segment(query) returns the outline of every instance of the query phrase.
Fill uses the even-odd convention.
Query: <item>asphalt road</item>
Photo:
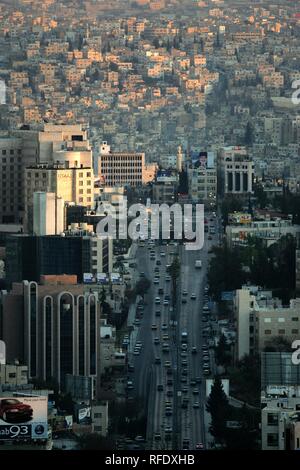
[[[203,293],[206,282],[207,265],[209,256],[208,252],[211,245],[217,243],[217,234],[209,241],[206,233],[204,248],[199,251],[187,251],[184,245],[150,246],[146,240],[144,247],[139,247],[136,254],[137,270],[151,280],[151,286],[146,296],[143,317],[137,331],[136,340],[142,343],[141,353],[128,358],[135,368],[132,374],[134,385],[133,396],[142,399],[148,415],[147,432],[147,448],[152,450],[194,448],[200,443],[205,444],[205,436],[203,410],[205,403],[205,379],[202,366],[202,346],[205,341],[202,336],[202,319]],[[178,308],[177,313],[177,325],[171,324],[171,299],[168,305],[163,304],[166,295],[171,297],[171,282],[167,280],[167,265],[171,263],[177,253],[182,267],[177,287]],[[183,331],[187,332],[188,339],[186,352],[182,350],[181,335]],[[202,259],[202,269],[195,268],[196,259]],[[169,352],[163,352],[162,347],[163,343],[169,344]],[[181,303],[183,291],[187,291],[186,303]],[[182,408],[182,399],[187,398],[187,408]],[[201,382],[191,386],[191,381],[200,378]],[[151,259],[150,250],[155,252],[155,259]],[[155,303],[155,297],[160,297],[160,304]],[[158,293],[159,288],[163,288],[163,295]],[[197,299],[191,299],[191,294],[195,294]],[[156,316],[156,311],[160,311],[160,316]],[[191,353],[194,346],[197,352]],[[158,386],[163,389],[158,391]],[[155,281],[157,274],[159,278]]]

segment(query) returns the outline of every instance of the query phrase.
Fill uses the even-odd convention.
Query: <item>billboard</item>
[[[251,214],[238,212],[233,212],[235,213],[230,213],[228,216],[228,220],[229,224],[241,224],[246,225],[251,224],[252,218]]]
[[[21,396],[15,397],[10,396],[8,397],[0,397],[0,440],[40,439],[47,439],[48,435],[48,423],[47,419],[48,401],[48,397],[44,396],[32,397]]]
[[[97,273],[97,283],[100,284],[107,284],[109,282],[108,279],[107,274],[105,273]]]
[[[83,276],[83,282],[87,284],[92,283],[94,283],[94,278],[92,273],[84,273]]]

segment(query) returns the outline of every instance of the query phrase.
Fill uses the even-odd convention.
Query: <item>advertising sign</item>
[[[0,397],[0,440],[38,439],[47,439],[48,435],[48,426],[47,419],[48,399],[46,396],[32,397],[11,397]]]
[[[246,225],[251,224],[252,218],[251,214],[246,213],[234,212],[235,213],[230,213],[228,216],[228,220],[230,224],[241,224]]]
[[[94,278],[92,273],[84,273],[83,276],[83,282],[87,284],[92,283],[94,282]]]
[[[97,283],[100,284],[107,284],[108,282],[107,274],[105,273],[97,273]]]

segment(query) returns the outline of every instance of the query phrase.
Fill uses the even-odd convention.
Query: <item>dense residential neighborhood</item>
[[[300,9],[297,2],[229,0],[43,0],[0,0],[0,450],[79,450],[132,451],[300,450]]]

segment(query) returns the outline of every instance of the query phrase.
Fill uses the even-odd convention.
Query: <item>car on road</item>
[[[190,442],[189,439],[183,439],[183,450],[189,450],[190,446]]]
[[[181,351],[181,356],[182,358],[187,357],[187,351]]]
[[[166,368],[170,368],[171,366],[171,362],[169,361],[165,361],[164,365],[165,365]]]
[[[172,386],[173,384],[173,379],[172,378],[168,378],[166,382],[168,386]],[[167,369],[170,370],[172,369]]]
[[[194,293],[192,293],[190,298],[193,300],[196,300],[196,294]]]
[[[133,355],[134,354],[135,356],[139,356],[140,354],[140,349],[136,349],[138,348],[134,349]]]
[[[159,345],[160,344],[160,340],[157,336],[155,339],[154,337],[154,343],[155,345]]]
[[[183,351],[187,351],[188,347],[187,348],[187,344],[183,343],[182,345],[181,343],[181,350]]]
[[[161,364],[161,360],[160,357],[156,357],[155,360],[155,364]]]
[[[188,374],[188,369],[184,368],[184,370],[183,368],[181,372],[182,376],[187,376]]]
[[[202,381],[201,377],[199,376],[197,376],[195,380],[196,380],[196,383],[201,383]]]
[[[159,284],[160,281],[158,277],[155,277],[153,281],[153,282],[155,285]],[[161,303],[159,302],[154,302],[157,303]]]
[[[199,394],[199,390],[197,389],[193,389],[193,392],[191,392],[195,395],[198,395]]]
[[[162,324],[161,328],[162,330],[166,330],[167,328],[167,324],[163,323],[165,324]]]
[[[204,362],[208,362],[209,360],[210,359],[208,354],[203,354],[203,360]]]
[[[188,393],[188,387],[184,386],[185,387],[182,387],[181,391],[183,392],[181,393],[185,393],[183,394]]]
[[[185,304],[187,303],[187,300],[184,296],[182,299],[182,303]]]
[[[134,325],[139,326],[141,322],[140,321],[140,320],[136,318],[134,321]]]
[[[199,408],[199,402],[194,402],[193,404],[193,408],[196,408],[194,409]]]
[[[161,313],[158,309],[155,313],[156,318],[157,317],[160,317],[161,315]]]
[[[208,237],[208,240],[212,240],[212,236],[210,234]]]
[[[167,369],[167,373],[166,371],[167,375],[169,375],[169,376],[173,374],[172,369]]]
[[[191,350],[192,354],[196,354],[197,353],[197,349],[194,345],[194,347],[192,347],[192,352]]]
[[[153,330],[157,330],[157,325],[156,324],[152,324],[151,329]]]
[[[166,282],[170,282],[171,281],[171,277],[170,276],[166,276],[165,279]]]
[[[169,305],[169,301],[165,299],[163,302],[164,307],[165,306],[168,306]]]
[[[160,303],[160,297],[157,296],[155,299],[155,304],[159,305]]]
[[[187,383],[187,377],[186,376],[182,376],[181,379],[181,383]]]
[[[173,390],[169,389],[171,390],[167,390],[166,394],[168,398],[169,397],[173,397]]]
[[[158,294],[161,295],[165,294],[164,293],[164,292],[163,288],[159,288],[158,290]]]
[[[197,443],[195,447],[196,450],[204,450],[204,444],[202,443]]]
[[[188,362],[186,359],[184,359],[181,361],[181,365],[183,366],[187,366]]]
[[[168,407],[169,408],[165,408],[165,416],[171,416],[172,414],[172,408]]]
[[[146,440],[143,436],[139,435],[135,437],[134,440],[138,442],[146,442]]]
[[[156,261],[156,266],[160,266],[161,265],[161,261],[159,260]]]
[[[191,379],[190,384],[191,386],[195,386],[196,384],[196,380],[195,379]]]
[[[157,387],[157,391],[163,391],[163,385],[162,384],[158,384]]]
[[[157,440],[161,440],[161,434],[159,433],[155,433],[154,436],[154,440],[159,441]]]
[[[171,301],[170,300],[171,298],[169,294],[166,294],[165,296],[165,300]]]
[[[187,296],[188,295],[188,291],[187,290],[183,290],[182,292],[182,296]]]
[[[166,255],[167,254],[163,251],[161,251],[160,254],[161,257],[165,257]]]

